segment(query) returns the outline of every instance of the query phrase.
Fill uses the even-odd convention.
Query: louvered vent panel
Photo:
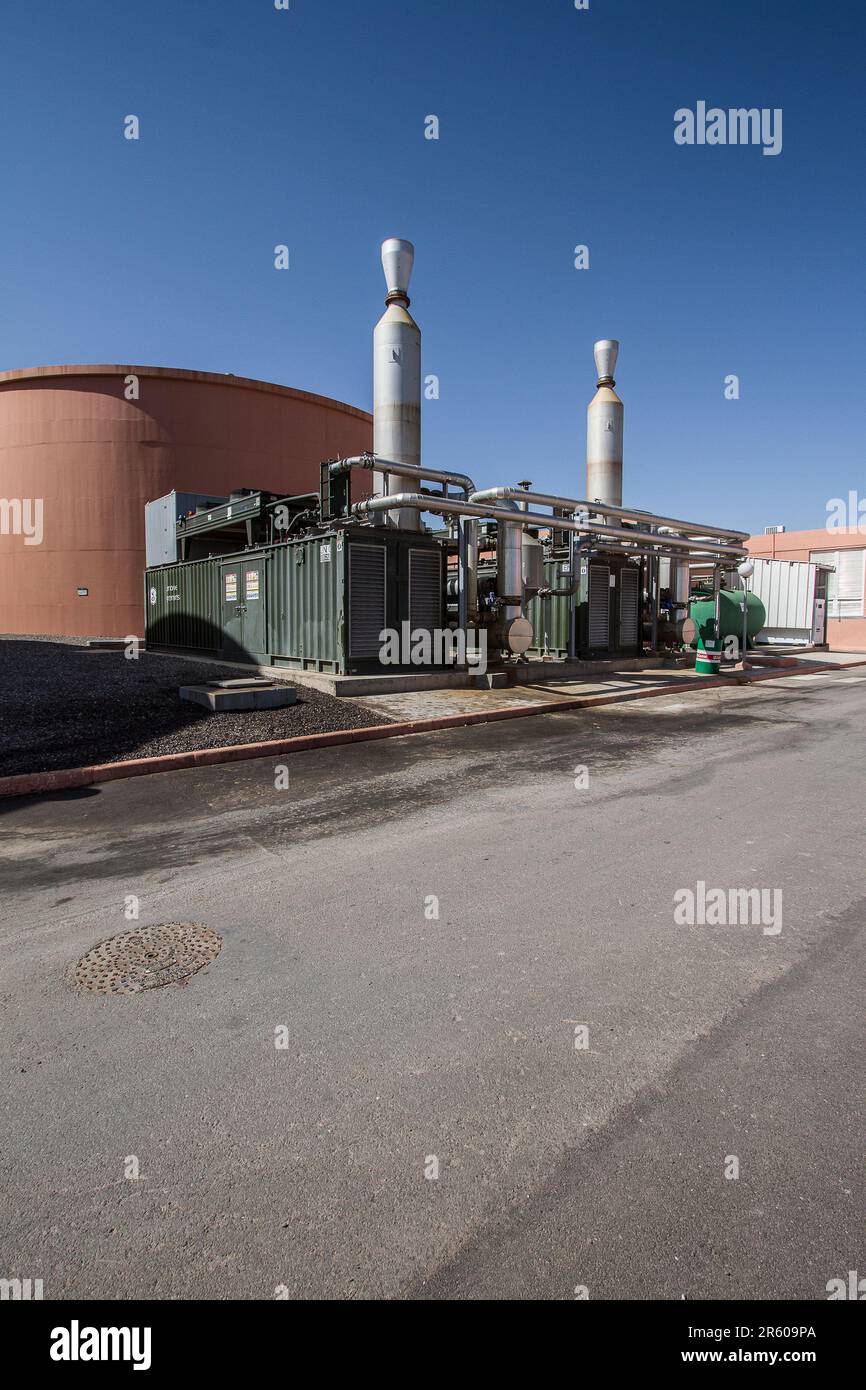
[[[636,569],[623,569],[620,578],[620,645],[627,648],[637,644],[638,636],[639,608],[638,604],[639,574]]]
[[[419,629],[430,632],[442,628],[442,562],[440,552],[427,549],[409,549],[409,618],[412,631]]]
[[[591,649],[603,649],[609,646],[609,585],[610,571],[608,566],[591,565],[589,573],[589,645]]]
[[[378,657],[381,645],[380,634],[386,626],[386,553],[384,547],[350,544],[349,552],[349,656],[355,658]]]

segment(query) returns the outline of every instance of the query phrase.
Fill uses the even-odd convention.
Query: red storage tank
[[[119,637],[142,633],[142,588],[145,503],[172,491],[224,495],[244,486],[288,494],[317,490],[322,459],[358,454],[372,448],[372,416],[350,405],[279,385],[227,375],[142,366],[88,365],[49,367],[0,373],[0,633]]]

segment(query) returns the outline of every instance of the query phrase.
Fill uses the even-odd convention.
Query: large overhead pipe
[[[565,508],[573,512],[593,512],[623,520],[633,520],[638,523],[668,528],[681,535],[739,542],[748,539],[748,533],[740,532],[667,517],[633,508],[591,502],[586,499],[567,498],[533,491],[528,493],[520,486],[486,488],[471,494],[469,500],[476,502],[493,501],[503,499],[526,500],[535,504]],[[559,518],[552,518],[552,524],[557,525]]]
[[[508,509],[491,505],[436,497],[423,494],[399,494],[394,501],[392,497],[367,499],[354,504],[352,512],[359,517],[374,516],[390,507],[412,508],[444,515],[472,516],[506,522],[520,527],[527,526],[561,529],[598,537],[600,545],[607,549],[609,540],[628,542],[631,554],[664,552],[699,554],[728,560],[734,557],[740,558],[747,553],[744,546],[703,541],[698,544],[688,538],[671,535],[659,536],[639,531],[593,524],[589,521],[563,517],[552,517],[541,513]]]
[[[448,470],[439,470],[403,462],[398,463],[393,459],[373,453],[365,453],[360,455],[337,460],[330,465],[329,473],[336,474],[355,468],[364,468],[376,471],[376,476],[380,477],[399,467],[406,482],[419,481],[438,482],[443,485],[443,495],[447,495],[447,485],[455,486],[466,499],[475,491],[475,484],[468,475]]]
[[[421,333],[409,311],[408,287],[414,260],[414,247],[410,242],[392,237],[382,244],[381,253],[387,288],[386,308],[374,331],[373,346],[374,454],[397,464],[419,465],[421,450]],[[375,492],[386,495],[403,493],[412,478],[412,474],[388,471],[376,474]],[[411,508],[395,508],[388,513],[390,524],[408,530],[421,530],[421,513]]]
[[[620,344],[615,340],[606,339],[594,343],[594,354],[597,371],[597,391],[587,410],[586,493],[592,501],[617,506],[622,505],[623,404],[614,390],[614,372]]]

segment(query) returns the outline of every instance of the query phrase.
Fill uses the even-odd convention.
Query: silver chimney
[[[619,347],[618,341],[609,339],[595,342],[594,354],[598,377],[596,394],[588,407],[587,416],[586,495],[588,500],[618,506],[622,506],[623,410],[623,404],[614,390],[614,373]]]
[[[387,291],[385,312],[376,326],[373,339],[374,453],[382,458],[418,466],[420,462],[421,423],[421,332],[409,312],[408,287],[414,260],[414,246],[407,241],[391,237],[382,244],[381,253]],[[381,496],[416,491],[417,478],[402,476],[397,471],[386,473],[375,471],[374,491]],[[406,530],[421,530],[421,512],[411,508],[390,510],[386,515],[390,524]]]

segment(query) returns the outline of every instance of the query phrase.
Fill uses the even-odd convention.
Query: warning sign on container
[[[259,570],[246,571],[245,578],[245,596],[247,600],[255,599],[259,598]]]
[[[226,602],[233,602],[237,601],[237,576],[236,572],[227,572],[224,576],[224,596]]]

